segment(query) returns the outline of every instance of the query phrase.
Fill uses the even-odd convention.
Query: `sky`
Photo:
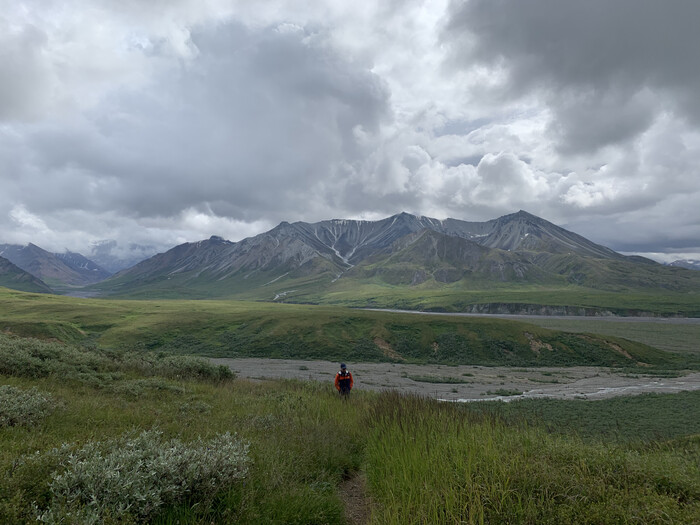
[[[52,252],[74,251],[90,256],[100,253],[135,261],[184,243],[218,235],[234,241],[266,231],[282,221],[316,221],[335,218],[377,220],[403,211],[441,219],[490,220],[522,209],[623,253],[643,254],[663,262],[700,256],[700,8],[698,0],[453,0],[334,0],[297,2],[281,0],[0,0],[0,243],[36,244]]]

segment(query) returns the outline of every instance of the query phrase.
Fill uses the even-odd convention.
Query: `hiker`
[[[335,379],[335,386],[341,396],[347,396],[352,388],[354,383],[353,378],[351,372],[347,368],[345,363],[341,363],[340,367],[340,371],[336,374]]]

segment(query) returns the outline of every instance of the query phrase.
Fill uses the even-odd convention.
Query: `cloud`
[[[359,128],[374,134],[387,114],[387,95],[379,78],[337,56],[320,35],[271,27],[256,31],[232,23],[192,32],[192,44],[198,55],[184,65],[177,64],[157,78],[157,84],[147,91],[124,91],[106,100],[99,118],[68,128],[43,129],[33,136],[45,170],[66,178],[66,165],[96,175],[95,198],[101,205],[138,216],[173,216],[189,206],[208,206],[217,214],[253,220],[275,214],[280,202],[306,200],[315,182],[331,172],[339,160],[352,161],[361,154],[352,130]],[[119,111],[113,114],[108,111],[110,105]]]
[[[471,68],[478,64],[499,70],[502,78],[496,95],[504,100],[532,95],[546,102],[554,111],[553,131],[563,151],[590,152],[600,147],[631,139],[648,129],[655,115],[667,111],[700,124],[700,103],[694,95],[700,87],[700,35],[693,22],[700,17],[700,4],[687,0],[661,4],[653,0],[622,0],[611,3],[603,0],[594,0],[585,2],[540,0],[521,2],[517,0],[471,0],[454,2],[445,38],[454,45],[455,60],[463,68]]]
[[[49,231],[45,222],[39,217],[29,212],[23,206],[19,205],[12,208],[9,213],[10,219],[16,223],[20,227],[25,227],[37,233],[45,233]]]
[[[218,234],[234,240],[259,232],[282,220],[319,220],[331,217],[376,219],[403,210],[429,216],[485,220],[523,208],[615,248],[634,247],[653,251],[655,242],[674,249],[697,244],[700,152],[700,63],[696,3],[682,0],[662,6],[650,0],[609,2],[485,0],[454,1],[358,2],[271,0],[263,3],[240,0],[25,1],[4,3],[0,18],[0,147],[0,242],[31,241],[54,250],[111,251],[123,258]]]

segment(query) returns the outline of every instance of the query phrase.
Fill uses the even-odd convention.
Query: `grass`
[[[291,382],[260,385],[239,381],[208,381],[199,377],[162,379],[174,388],[153,391],[144,396],[130,396],[119,389],[80,380],[76,372],[71,380],[54,374],[30,378],[20,369],[17,374],[0,375],[1,382],[24,390],[34,387],[48,394],[61,405],[32,427],[0,428],[0,523],[20,523],[32,521],[32,500],[44,508],[48,505],[51,474],[64,468],[52,461],[50,451],[64,442],[77,449],[93,442],[119,438],[132,429],[157,430],[167,439],[177,439],[191,444],[200,438],[207,440],[226,432],[234,432],[249,444],[251,465],[244,483],[220,488],[211,504],[197,506],[194,500],[169,507],[153,518],[155,523],[197,523],[213,521],[219,523],[342,523],[343,510],[336,489],[345,474],[359,469],[360,448],[357,436],[361,430],[347,427],[346,418],[358,419],[363,393],[353,397],[356,404],[344,406],[341,412],[331,385]],[[117,386],[145,376],[137,372],[129,376],[113,378],[112,385]],[[30,341],[21,344],[42,349],[56,344]],[[80,352],[80,348],[67,348],[69,354]],[[41,460],[29,461],[38,452]],[[5,348],[9,340],[6,336],[2,344]]]
[[[0,353],[50,356],[65,367],[50,366],[47,374],[30,374],[24,365],[3,367],[0,383],[19,390],[45,393],[55,406],[30,426],[0,427],[0,523],[23,523],[34,519],[33,503],[45,510],[52,504],[51,479],[69,467],[53,449],[65,443],[74,454],[138,431],[159,432],[163,443],[177,443],[193,449],[228,432],[249,445],[245,477],[216,487],[212,497],[170,501],[147,519],[156,524],[233,523],[346,523],[341,490],[343,480],[361,474],[367,478],[372,523],[693,523],[700,519],[700,442],[697,425],[688,425],[689,419],[698,422],[699,392],[654,397],[648,402],[606,400],[587,404],[509,403],[458,405],[391,393],[355,392],[350,402],[339,401],[331,383],[284,381],[253,382],[228,378],[208,378],[200,373],[168,373],[167,355],[155,355],[152,362],[163,374],[153,377],[146,368],[123,364],[132,362],[119,352],[104,352],[49,342],[1,336]],[[170,388],[149,389],[145,395],[132,395],[118,386],[153,379]],[[114,511],[107,523],[129,523],[129,517]],[[84,378],[111,370],[113,375],[99,383]],[[627,423],[646,424],[646,435]],[[87,369],[85,352],[97,357]],[[578,434],[590,419],[586,440]],[[605,430],[612,427],[620,429],[615,436]]]
[[[417,375],[408,375],[407,377],[412,380],[418,382],[432,383],[451,384],[463,384],[470,383],[470,381],[454,377],[446,376]]]
[[[448,285],[392,286],[385,283],[367,283],[345,282],[341,279],[331,289],[316,293],[303,292],[287,295],[286,301],[350,306],[451,312],[518,313],[543,313],[565,315],[590,315],[596,313],[609,313],[626,316],[644,315],[700,317],[700,296],[697,291],[673,292],[658,287],[652,291],[623,289],[615,291],[589,288],[572,285],[546,285],[486,282],[467,287],[460,284]]]
[[[690,435],[700,435],[700,391],[688,391],[671,395],[649,394],[616,397],[603,400],[520,399],[506,403],[467,403],[463,409],[474,414],[485,414],[513,424],[526,424],[545,428],[551,432],[563,433],[577,436],[588,441],[639,442],[656,442],[681,438]]]
[[[580,365],[634,367],[639,363],[660,368],[700,367],[700,361],[658,351],[643,344],[607,336],[559,332],[526,323],[494,319],[454,318],[353,310],[342,307],[218,301],[137,301],[84,299],[0,290],[0,330],[24,336],[41,337],[108,348],[161,351],[171,354],[197,354],[212,357],[260,357],[361,361],[529,366],[561,366]]]
[[[492,395],[504,397],[513,396],[518,396],[523,394],[522,390],[512,389],[506,389],[502,388],[495,390],[488,390],[484,395]]]
[[[588,444],[575,437],[547,433],[538,427],[509,425],[489,417],[475,414],[449,404],[439,405],[424,399],[394,395],[383,395],[372,408],[369,417],[371,433],[367,447],[367,475],[375,506],[373,522],[387,524],[416,523],[597,523],[694,523],[700,518],[700,468],[697,461],[700,442],[697,438],[661,445],[649,444],[633,448],[605,443]]]
[[[660,322],[647,322],[588,319],[567,320],[544,317],[528,319],[530,323],[551,329],[572,332],[582,332],[616,336],[643,343],[663,350],[680,353],[700,355],[700,323],[694,324],[680,324]]]

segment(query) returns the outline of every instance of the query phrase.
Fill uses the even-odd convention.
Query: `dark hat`
[[[341,369],[345,369],[346,368],[346,364],[345,363],[341,363],[340,365]]]

